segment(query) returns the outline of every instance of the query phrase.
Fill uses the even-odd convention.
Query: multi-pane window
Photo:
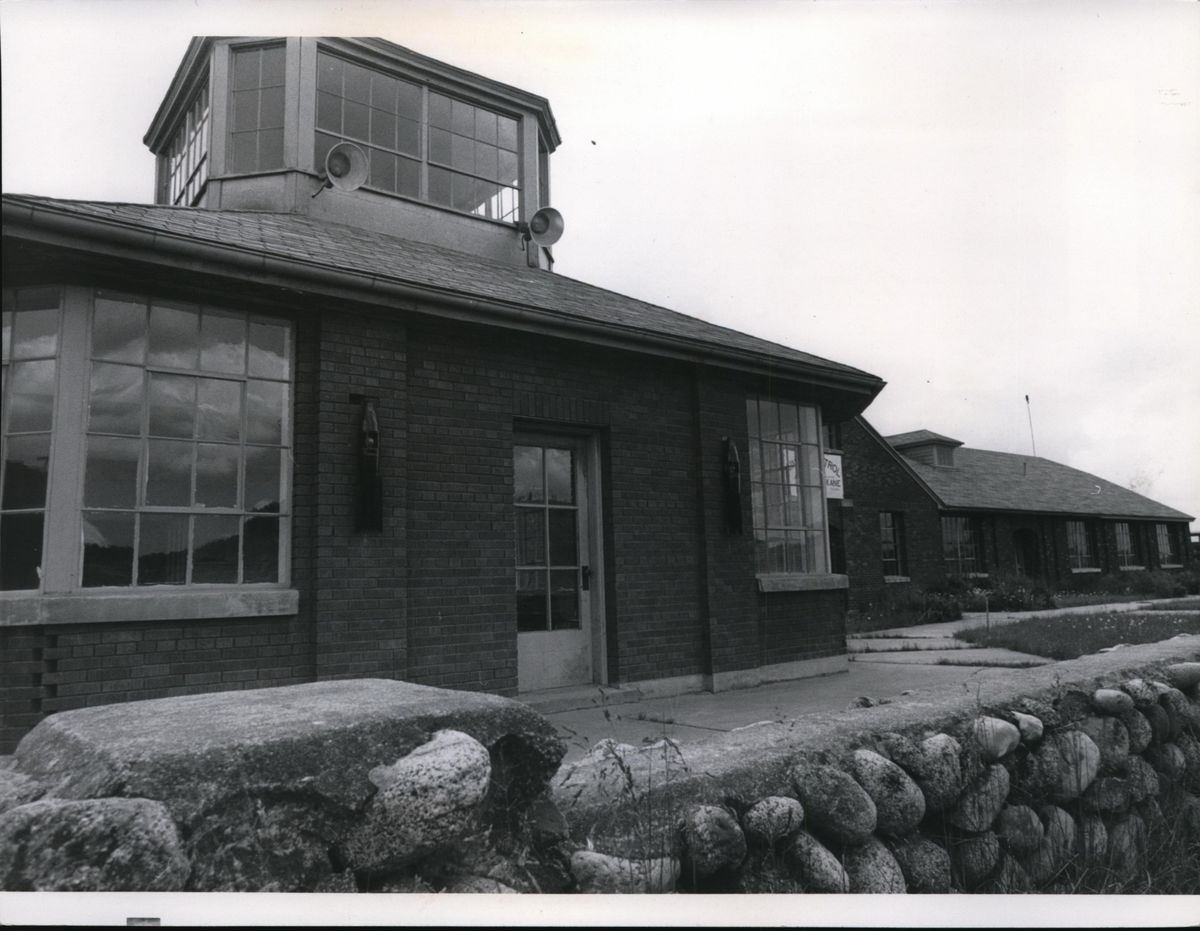
[[[58,288],[36,288],[3,293],[3,357],[2,426],[3,454],[0,460],[0,590],[38,589],[42,574],[49,467],[61,339],[61,294]]]
[[[323,53],[318,53],[315,165],[322,171],[327,151],[339,141],[348,140],[360,145],[367,153],[369,164],[367,185],[385,191],[415,197],[420,196],[422,162],[421,139],[423,96],[421,87]]]
[[[513,452],[514,483],[517,618],[519,632],[580,629],[579,597],[581,574],[580,522],[584,516],[579,503],[574,449],[537,445],[516,445]]]
[[[291,430],[292,331],[288,324],[235,311],[71,288],[64,304],[56,291],[38,289],[5,293],[4,491],[0,530],[3,537],[3,588],[55,591],[119,587],[278,584],[286,581]]]
[[[518,218],[519,184],[519,124],[516,119],[321,52],[318,56],[315,164],[321,170],[329,149],[339,141],[352,141],[365,149],[369,164],[367,187],[423,199],[455,210],[512,223]]]
[[[208,178],[209,91],[206,84],[198,93],[172,140],[167,152],[169,203],[173,205],[194,206],[197,202]]]
[[[1178,565],[1180,561],[1179,552],[1175,544],[1175,538],[1171,527],[1164,523],[1157,523],[1155,529],[1157,546],[1160,565]]]
[[[285,64],[285,45],[239,49],[233,53],[230,90],[228,170],[236,173],[272,170],[282,168],[284,163],[283,143]]]
[[[839,423],[824,423],[823,428],[824,445],[827,451],[832,450],[837,451],[842,449],[842,425]]]
[[[818,416],[815,407],[752,397],[747,402],[751,490],[758,571],[766,573],[827,573],[826,520]]]
[[[518,124],[515,119],[430,91],[428,149],[429,171],[429,201],[462,211],[508,222],[517,220],[518,195]]]
[[[1089,525],[1083,521],[1073,521],[1066,521],[1069,564],[1072,569],[1088,569],[1097,567],[1095,549],[1093,545],[1091,529]]]
[[[904,533],[903,513],[886,511],[879,514],[883,575],[888,576],[907,576],[907,566]]]
[[[1140,567],[1140,555],[1137,537],[1129,523],[1125,522],[1117,522],[1115,526],[1115,532],[1117,548],[1117,562],[1119,567],[1126,568],[1135,568]]]
[[[947,572],[952,575],[965,575],[983,571],[983,563],[980,544],[980,534],[977,520],[960,516],[942,516],[941,521],[944,558]]]
[[[279,582],[279,539],[289,427],[290,335],[285,324],[250,319],[246,315],[101,292],[96,298],[93,321],[83,505],[83,586]]]

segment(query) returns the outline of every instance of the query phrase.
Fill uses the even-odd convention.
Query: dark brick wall
[[[404,326],[396,320],[341,310],[321,315],[317,364],[316,422],[305,425],[306,430],[319,425],[317,444],[317,500],[311,595],[315,627],[316,678],[325,679],[360,677],[402,678],[406,669],[406,592],[404,569],[407,559],[407,529],[405,519],[406,452],[407,447],[406,342]],[[381,433],[379,468],[383,486],[382,531],[355,531],[355,512],[362,413],[361,396],[374,400]]]
[[[0,649],[4,656],[2,697],[3,713],[0,735],[6,751],[10,751],[20,737],[43,717],[54,712],[95,705],[213,691],[294,684],[311,680],[312,670],[307,625],[299,618],[256,619],[112,624],[75,624],[0,629]]]
[[[850,580],[850,604],[854,609],[865,612],[882,609],[945,578],[939,510],[926,491],[892,456],[877,436],[855,420],[843,423],[842,432],[845,503],[832,506],[840,512],[847,570]],[[908,582],[884,582],[879,515],[883,510],[903,514]]]
[[[696,450],[702,477],[703,506],[699,516],[704,548],[703,582],[706,606],[706,633],[711,652],[711,672],[720,672],[748,668],[760,663],[762,647],[762,607],[756,581],[746,413],[747,388],[744,381],[712,372],[696,372],[694,378],[698,427]],[[741,464],[742,534],[729,533],[724,526],[722,485],[724,444],[726,436],[737,446]]]
[[[759,660],[751,665],[765,665],[843,655],[846,651],[845,635],[846,589],[811,592],[781,592],[760,595],[760,615]]]
[[[88,704],[345,677],[393,677],[457,688],[516,693],[517,677],[511,488],[513,432],[528,428],[585,432],[598,438],[602,468],[605,607],[609,681],[623,682],[730,671],[844,653],[845,591],[760,595],[754,573],[745,412],[748,393],[789,391],[728,373],[556,340],[299,300],[273,311],[290,315],[297,325],[293,450],[292,583],[301,596],[297,617],[68,625],[0,629],[0,737],[5,751],[44,714]],[[382,430],[383,530],[359,533],[353,525],[361,405],[359,395],[374,398]],[[731,435],[743,456],[743,535],[727,534],[721,524],[722,439]]]
[[[1036,575],[1047,585],[1069,590],[1075,581],[1089,574],[1072,572],[1069,556],[1067,529],[1068,519],[1056,516],[1032,514],[980,514],[979,519],[983,528],[987,570],[993,575],[1012,575],[1016,574],[1017,558],[1014,536],[1021,531],[1036,536],[1039,565]],[[1117,556],[1116,526],[1120,521],[1105,519],[1084,519],[1092,528],[1097,567],[1104,573],[1120,572]],[[1130,532],[1140,555],[1138,563],[1148,570],[1161,570],[1154,521],[1129,520]],[[1186,549],[1177,542],[1183,565],[1188,565]],[[1181,521],[1174,526],[1186,527]]]
[[[690,375],[686,367],[644,362],[613,352],[578,347],[538,337],[497,335],[470,327],[429,326],[410,329],[408,484],[408,522],[412,556],[409,577],[409,676],[417,681],[511,693],[517,688],[511,491],[514,424],[529,428],[598,431],[603,445],[607,599],[610,678],[626,680],[704,672],[704,637],[698,593],[697,491]]]

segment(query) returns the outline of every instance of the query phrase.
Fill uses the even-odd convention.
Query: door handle
[[[581,589],[587,592],[590,588],[590,581],[591,571],[589,566],[584,565],[580,567],[581,579]]]

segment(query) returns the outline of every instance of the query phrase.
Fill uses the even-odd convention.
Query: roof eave
[[[337,268],[301,259],[284,257],[235,244],[211,242],[114,220],[83,216],[6,196],[3,203],[4,236],[67,250],[84,250],[109,258],[163,265],[189,259],[206,274],[220,276],[234,271],[239,279],[295,289],[300,281],[308,290],[345,295],[353,293],[358,300],[374,303],[416,300],[436,309],[436,316],[510,327],[712,365],[826,388],[846,395],[845,417],[861,413],[886,384],[882,379],[867,373],[820,366],[681,336],[656,333],[622,325],[583,320],[554,311],[368,273]]]
[[[177,124],[179,111],[190,104],[197,85],[207,71],[209,55],[214,39],[210,37],[192,37],[177,69],[143,139],[143,143],[156,155],[169,140],[171,128]]]
[[[1116,511],[1099,513],[1074,510],[1035,508],[1017,508],[997,506],[985,506],[966,504],[942,504],[942,510],[996,514],[1016,514],[1087,519],[1191,522],[1194,517],[1178,512],[1173,515],[1150,515]]]

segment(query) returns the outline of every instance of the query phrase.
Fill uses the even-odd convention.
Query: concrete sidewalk
[[[974,690],[974,684],[988,677],[1007,674],[1006,669],[947,666],[892,665],[850,662],[847,672],[715,693],[701,692],[669,697],[632,699],[620,703],[558,711],[541,711],[557,728],[569,747],[565,761],[577,760],[601,739],[611,738],[623,743],[642,745],[668,737],[682,745],[764,722],[780,722],[813,713],[826,713],[844,710],[855,700],[865,696],[874,700],[895,698],[904,692],[933,687]],[[528,703],[537,708],[536,698]]]
[[[561,690],[519,697],[553,722],[568,745],[567,761],[578,759],[605,737],[640,746],[667,737],[683,745],[765,722],[780,722],[810,714],[842,711],[862,696],[876,701],[896,698],[906,692],[930,689],[962,689],[973,692],[978,684],[1011,672],[996,662],[1050,664],[1052,660],[1004,650],[973,648],[952,639],[955,631],[971,627],[1002,624],[1033,617],[1103,611],[1134,611],[1157,603],[1151,600],[1017,613],[969,614],[959,621],[877,631],[864,638],[849,637],[852,651],[846,672],[715,693],[699,692],[667,697],[644,697],[635,687],[591,687]],[[935,648],[866,653],[858,651],[883,637],[893,643],[925,640],[924,646]],[[953,665],[937,664],[940,658]]]

